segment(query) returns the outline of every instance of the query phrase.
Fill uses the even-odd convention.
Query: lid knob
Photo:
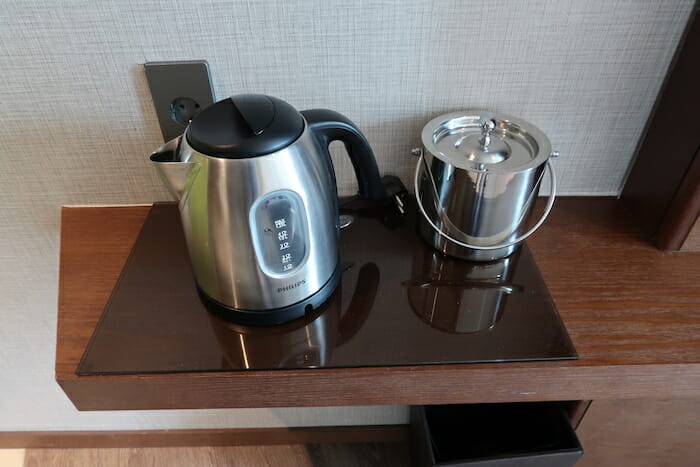
[[[454,144],[454,148],[461,152],[466,159],[476,164],[476,169],[486,171],[489,165],[501,163],[510,157],[511,150],[510,146],[506,143],[505,139],[492,135],[497,125],[497,121],[493,119],[476,120],[472,129],[473,133],[462,136],[457,139]],[[478,129],[480,133],[475,132]]]
[[[481,126],[481,138],[479,141],[482,150],[486,151],[491,143],[491,134],[496,127],[496,123],[492,118],[483,122]]]

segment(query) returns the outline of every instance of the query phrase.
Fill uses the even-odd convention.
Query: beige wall
[[[483,2],[473,1],[236,1],[28,1],[4,2],[0,16],[0,187],[0,429],[84,429],[304,425],[404,422],[404,407],[366,408],[77,413],[53,379],[60,204],[141,203],[168,198],[145,157],[161,140],[140,63],[159,60],[206,59],[210,61],[216,94],[220,98],[239,92],[262,92],[284,98],[299,108],[328,107],[350,116],[365,132],[376,151],[382,171],[399,174],[407,181],[415,162],[407,153],[419,140],[419,129],[433,115],[466,107],[489,108],[523,117],[543,128],[562,155],[556,162],[563,193],[616,194],[693,2],[679,1],[568,0]],[[352,188],[350,165],[340,163],[337,172],[342,192]]]

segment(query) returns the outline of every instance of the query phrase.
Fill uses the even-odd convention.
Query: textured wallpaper
[[[408,153],[418,143],[421,127],[437,114],[467,108],[487,108],[519,116],[539,125],[562,155],[555,163],[563,194],[616,194],[691,9],[693,1],[547,0],[487,2],[475,1],[204,1],[57,1],[28,0],[3,3],[0,15],[0,187],[0,430],[111,429],[394,423],[407,419],[404,407],[91,413],[77,413],[53,379],[58,254],[59,206],[66,204],[145,203],[168,198],[145,156],[162,142],[141,66],[146,61],[208,59],[218,99],[241,92],[262,92],[281,97],[301,109],[324,107],[343,112],[363,129],[375,150],[382,172],[398,174],[407,182],[416,161]],[[347,193],[353,189],[353,172],[342,153],[335,156],[340,189]]]

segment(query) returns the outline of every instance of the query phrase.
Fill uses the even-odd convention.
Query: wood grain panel
[[[31,449],[26,452],[25,467],[78,467],[98,465],[121,467],[149,465],[154,467],[229,466],[261,467],[266,466],[321,467],[382,467],[411,465],[407,447],[404,443],[354,443],[352,444],[329,444],[261,446],[174,448],[106,449]]]
[[[240,429],[193,429],[171,430],[142,430],[92,431],[0,432],[0,449],[17,448],[91,448],[201,446],[266,445],[328,443],[400,442],[408,440],[406,425],[374,425],[370,426],[268,428]]]
[[[62,380],[61,385],[80,410],[122,410],[196,408],[379,405],[394,404],[402,405],[619,398],[652,397],[686,397],[697,396],[700,391],[700,364],[686,365],[667,365],[593,366],[533,363],[529,364],[477,365],[466,368],[462,365],[390,368],[368,368],[333,370],[313,370],[207,374],[198,375],[180,374],[129,376],[82,377]],[[258,387],[274,388],[274,392],[263,393],[253,392]]]
[[[146,213],[146,208],[107,208],[65,209],[63,215],[59,325],[56,377],[64,390],[80,410],[182,408],[327,406],[401,404],[425,404],[548,400],[578,400],[653,397],[700,397],[700,273],[700,254],[668,255],[649,245],[634,219],[613,199],[573,199],[559,200],[551,216],[529,244],[581,359],[574,361],[333,369],[315,369],[183,374],[76,377],[75,369]]]
[[[411,465],[411,460],[408,443],[368,443],[364,444],[320,444],[308,445],[307,449],[314,467],[359,467],[393,467],[402,466],[406,467]]]
[[[80,208],[63,207],[61,215],[61,241],[59,279],[56,367],[57,375],[65,372],[73,373],[99,319],[101,313],[91,313],[87,310],[103,309],[119,276],[151,206],[136,206],[134,207]],[[98,238],[88,239],[89,232],[95,232]],[[93,229],[99,225],[96,233]],[[63,248],[69,244],[72,248]]]
[[[278,446],[201,447],[197,448],[147,448],[143,449],[127,448],[103,449],[28,449],[25,456],[25,467],[74,467],[97,466],[124,467],[135,466],[170,467],[184,467],[199,466],[206,467],[225,466],[238,467],[283,466],[315,467],[304,445],[283,445]]]
[[[607,467],[630,466],[640,467],[695,466],[700,462],[700,400],[639,400],[617,401],[594,401],[576,433],[585,449],[584,457],[577,463],[577,467]]]

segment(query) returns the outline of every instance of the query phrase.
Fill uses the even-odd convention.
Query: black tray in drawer
[[[556,402],[532,403],[478,404],[427,406],[413,406],[411,415],[412,445],[415,466],[474,466],[507,467],[515,466],[566,467],[574,465],[583,454],[583,450],[573,429],[562,403]]]

